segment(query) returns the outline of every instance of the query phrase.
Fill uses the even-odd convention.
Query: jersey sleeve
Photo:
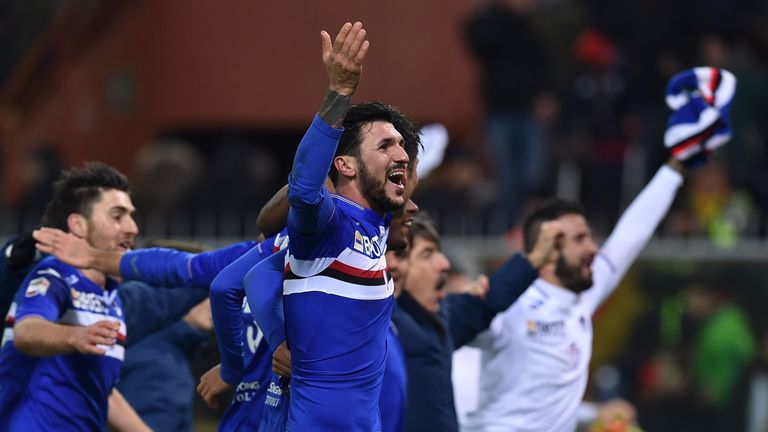
[[[198,254],[194,254],[165,248],[151,248],[128,252],[122,258],[120,264],[120,271],[123,278],[127,280],[138,280],[154,286],[175,287],[199,287],[208,288],[216,275],[225,267],[254,246],[257,242],[247,241],[238,243],[219,249]]]
[[[671,206],[683,180],[679,173],[665,165],[660,168],[652,179],[624,212],[611,234],[595,258],[592,266],[593,272],[593,286],[582,295],[582,299],[595,311],[604,300],[611,294],[650,239]]]
[[[63,313],[70,298],[70,293],[66,284],[57,271],[51,268],[42,267],[34,271],[21,286],[16,298],[18,303],[16,314],[16,323],[30,316],[38,316],[52,322],[57,322]]]
[[[312,236],[328,223],[331,215],[334,211],[334,205],[324,184],[334,157],[339,139],[343,133],[343,129],[335,129],[325,123],[320,117],[316,115],[310,127],[303,137],[297,149],[288,183],[288,199],[290,206],[288,222],[301,235]]]
[[[283,300],[282,296],[286,251],[282,250],[259,263],[248,272],[245,279],[245,287],[249,306],[254,319],[261,329],[268,344],[273,351],[285,340],[285,322],[283,308]]]
[[[488,327],[496,313],[491,309],[487,305],[482,299],[470,294],[451,294],[446,297],[443,305],[446,309],[448,320],[448,325],[453,343],[454,349],[458,349],[476,337],[477,335]]]
[[[150,335],[177,321],[196,305],[208,296],[208,291],[203,289],[159,289],[138,281],[128,281],[121,286],[118,293],[122,303],[127,331],[126,347],[130,347]]]
[[[538,272],[530,263],[527,259],[520,254],[515,254],[512,258],[508,259],[502,266],[493,273],[489,279],[489,290],[486,297],[486,301],[489,307],[496,312],[502,312],[510,307],[527,289],[538,277]]]
[[[212,316],[219,349],[221,357],[221,379],[230,384],[235,385],[240,382],[244,372],[242,335],[243,331],[241,316],[245,296],[244,279],[247,272],[255,265],[274,252],[275,237],[271,237],[257,245],[227,266],[215,277],[211,285],[210,293]]]

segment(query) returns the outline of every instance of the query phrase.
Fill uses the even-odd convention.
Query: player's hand
[[[615,398],[598,405],[597,420],[607,425],[617,421],[623,422],[629,424],[636,422],[637,413],[633,405],[623,399]]]
[[[14,270],[23,268],[33,263],[35,259],[36,250],[35,247],[35,240],[32,236],[32,231],[30,230],[21,234],[3,250],[3,255],[9,268]]]
[[[473,280],[468,283],[466,292],[474,296],[485,299],[489,289],[489,280],[487,276],[483,274],[481,274]]]
[[[273,355],[273,363],[272,361],[273,372],[281,376],[286,377],[291,377],[291,355],[290,351],[287,347],[286,342],[282,342],[276,350]]]
[[[209,407],[213,409],[218,409],[219,405],[217,397],[218,395],[231,389],[232,386],[223,381],[220,372],[221,364],[218,364],[201,376],[199,385],[197,387],[197,391]]]
[[[43,227],[33,231],[32,235],[37,242],[36,247],[42,252],[53,255],[60,260],[75,267],[82,268],[88,268],[92,267],[95,260],[93,249],[84,239],[79,238],[74,235],[54,228]]]
[[[539,234],[534,247],[527,257],[533,267],[539,269],[549,262],[554,261],[556,252],[560,249],[563,236],[563,230],[561,222],[555,220],[542,223],[539,229]]]
[[[85,327],[72,327],[72,332],[66,342],[79,353],[89,355],[104,355],[106,351],[98,346],[111,346],[115,344],[120,326],[120,322],[108,320],[102,320]]]
[[[673,111],[669,118],[664,138],[665,146],[670,150],[671,156],[687,167],[701,165],[713,151],[728,142],[732,136],[731,124],[728,116],[736,85],[736,78],[727,70],[709,67],[698,67],[681,72],[672,77],[666,88],[666,103]]]
[[[333,42],[326,31],[321,31],[322,57],[329,79],[329,89],[345,96],[353,94],[359,83],[362,73],[362,63],[370,44],[366,39],[366,31],[360,21],[353,24],[347,22],[342,27]]]
[[[209,331],[213,329],[213,324],[210,303],[210,299],[207,298],[202,301],[189,310],[189,311],[182,319],[193,328],[204,331]]]

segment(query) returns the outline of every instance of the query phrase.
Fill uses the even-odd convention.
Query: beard
[[[385,187],[387,179],[381,180],[376,179],[370,172],[361,157],[356,159],[359,167],[357,175],[360,185],[362,195],[370,204],[376,210],[385,212],[390,212],[402,207],[402,204],[396,202],[387,196]]]
[[[567,263],[562,253],[556,263],[555,272],[556,275],[560,280],[564,287],[576,293],[582,292],[588,289],[594,284],[591,276],[587,277],[582,276],[580,265],[573,266]]]

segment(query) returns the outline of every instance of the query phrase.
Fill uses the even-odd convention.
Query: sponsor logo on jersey
[[[109,307],[105,300],[104,295],[100,294],[78,291],[71,287],[71,294],[73,307],[76,309],[102,314],[109,314]]]
[[[379,243],[379,236],[372,237],[372,239],[362,234],[356,230],[355,233],[355,237],[353,249],[366,255],[373,258],[377,258],[381,256],[382,252],[381,247]]]
[[[26,297],[34,297],[39,295],[44,296],[47,292],[50,286],[50,282],[47,278],[43,277],[39,277],[34,279],[30,281],[27,287],[25,294]]]
[[[550,322],[527,320],[527,332],[530,337],[561,337],[565,335],[565,322],[561,320],[559,321]]]

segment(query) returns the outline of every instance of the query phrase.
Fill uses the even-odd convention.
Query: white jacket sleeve
[[[681,174],[665,164],[660,168],[652,179],[624,212],[608,239],[598,253],[592,266],[594,284],[583,296],[584,301],[590,302],[594,311],[613,291],[639,254],[652,237],[658,225],[668,212],[683,181]]]

